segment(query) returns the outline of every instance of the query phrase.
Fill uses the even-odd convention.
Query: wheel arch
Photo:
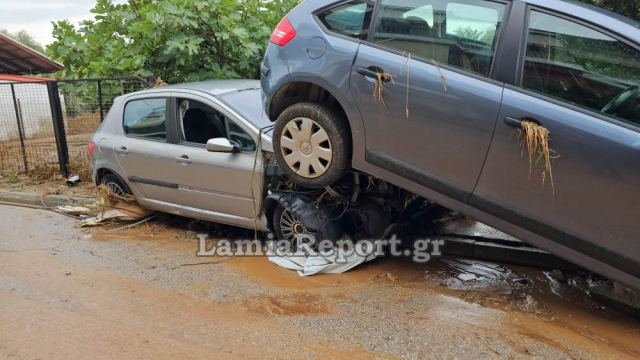
[[[129,186],[128,182],[123,179],[117,172],[111,169],[106,167],[101,167],[103,168],[99,168],[96,172],[96,176],[95,181],[96,185],[100,185],[101,180],[105,176],[109,174],[111,174],[118,178],[121,182],[127,186]]]
[[[301,102],[311,102],[324,104],[338,111],[346,122],[350,132],[351,142],[351,149],[352,164],[356,165],[364,160],[365,133],[360,113],[355,104],[355,102],[347,88],[346,93],[343,97],[335,95],[341,93],[345,93],[344,89],[335,88],[321,79],[308,79],[293,79],[285,83],[274,93],[269,103],[267,115],[271,121],[275,122],[280,114],[287,108],[294,104]]]

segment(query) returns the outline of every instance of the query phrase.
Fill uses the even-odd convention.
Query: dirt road
[[[450,259],[419,265],[400,260],[380,259],[344,275],[299,278],[296,273],[276,267],[263,258],[196,258],[196,233],[159,222],[131,230],[112,233],[76,229],[74,220],[49,212],[0,205],[0,357],[23,359],[56,359],[223,358],[264,359],[322,358],[347,359],[391,358],[458,358],[489,359],[502,358],[599,359],[640,357],[640,323],[550,279],[539,270],[472,263]],[[484,267],[500,275],[484,281],[462,282],[455,275],[468,265]]]

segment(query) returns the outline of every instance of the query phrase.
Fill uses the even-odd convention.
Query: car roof
[[[576,0],[511,0],[518,1],[531,5],[559,12],[574,17],[579,20],[583,20],[603,28],[635,42],[640,44],[640,22],[611,11],[589,4]],[[338,0],[307,0],[314,9],[322,8],[331,4],[339,2]]]
[[[140,91],[124,95],[118,98],[124,98],[133,95],[144,95],[169,90],[183,90],[207,93],[223,103],[245,119],[257,129],[261,129],[270,125],[270,121],[264,112],[262,104],[262,93],[259,80],[241,79],[243,80],[214,80],[186,83],[168,85]]]
[[[161,88],[164,89],[176,89],[193,90],[205,92],[214,96],[218,96],[224,94],[238,91],[242,91],[252,89],[260,89],[260,84],[259,80],[239,79],[241,80],[214,80],[168,85]]]
[[[586,21],[608,30],[612,31],[635,42],[640,43],[640,22],[634,20],[630,18],[597,6],[574,0],[521,0],[525,3],[547,9],[552,10],[569,15],[578,19]]]

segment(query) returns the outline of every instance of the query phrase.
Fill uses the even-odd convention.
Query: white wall
[[[14,86],[17,100],[19,100],[24,131],[27,138],[37,136],[35,135],[53,136],[53,129],[51,113],[46,84],[28,84],[16,83]],[[18,129],[11,90],[11,88],[6,82],[0,81],[0,141],[19,139]]]

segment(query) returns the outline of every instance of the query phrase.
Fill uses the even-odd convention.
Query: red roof
[[[55,80],[56,79],[39,77],[28,76],[14,75],[4,74],[0,74],[0,81],[19,82],[38,82],[42,81],[43,82]]]

